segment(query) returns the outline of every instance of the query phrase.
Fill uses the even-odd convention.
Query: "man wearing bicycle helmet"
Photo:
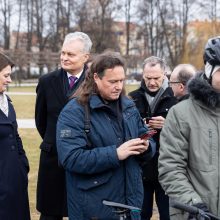
[[[220,149],[219,151],[220,139],[219,135],[220,127],[220,40],[220,36],[209,39],[205,47],[204,56],[205,69],[203,73],[192,79],[188,86],[188,90],[190,95],[189,99],[183,101],[173,107],[169,112],[164,125],[160,138],[160,142],[161,146],[159,160],[159,179],[162,186],[168,196],[172,199],[201,208],[205,211],[209,211],[215,215],[220,216],[220,206],[219,202],[220,198],[219,190],[220,182],[219,172],[220,168]],[[179,210],[170,208],[170,214],[171,220],[176,219],[196,219],[190,215]]]

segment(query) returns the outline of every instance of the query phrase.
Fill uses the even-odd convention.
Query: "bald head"
[[[175,96],[178,98],[186,94],[187,94],[187,89],[186,85],[189,80],[196,74],[196,69],[193,65],[189,64],[180,64],[176,66],[171,74],[170,79],[170,84],[174,93],[174,97]]]

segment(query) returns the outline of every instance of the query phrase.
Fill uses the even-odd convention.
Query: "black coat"
[[[28,161],[24,152],[21,139],[20,138],[17,129],[17,125],[15,112],[13,107],[9,98],[9,114],[7,118],[0,109],[0,220],[30,220],[30,216],[29,207],[27,187],[28,187],[28,178],[27,176],[29,169]]]
[[[37,95],[35,111],[35,120],[38,131],[43,140],[40,146],[41,151],[37,187],[37,210],[46,215],[58,215],[67,216],[67,205],[66,192],[65,173],[62,167],[58,166],[58,161],[56,145],[56,126],[58,117],[65,104],[69,101],[69,97],[73,94],[83,81],[85,77],[85,68],[82,74],[78,81],[76,82],[72,91],[69,91],[67,73],[62,69],[60,69],[45,75],[40,78],[36,91]]]
[[[141,87],[129,93],[129,95],[133,100],[135,102],[136,106],[138,109],[142,118],[158,116],[162,116],[162,117],[166,118],[168,112],[171,107],[177,103],[177,101],[173,94],[173,90],[169,87],[164,91],[157,103],[155,109],[153,113],[151,112],[149,104],[145,95],[146,88],[144,83],[142,80]],[[143,180],[146,181],[153,181],[158,180],[158,163],[159,149],[160,145],[159,142],[159,138],[161,130],[157,128],[157,134],[153,136],[154,141],[155,140],[157,148],[157,152],[154,157],[150,160],[150,162],[143,166]]]

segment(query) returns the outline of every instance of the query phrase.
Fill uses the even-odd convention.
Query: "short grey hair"
[[[143,69],[146,67],[144,66],[148,64],[153,67],[154,66],[158,64],[159,64],[161,68],[165,73],[167,69],[167,65],[164,59],[154,56],[152,56],[147,58],[146,58],[143,63]]]
[[[67,42],[69,42],[75,40],[80,40],[84,45],[83,52],[90,53],[92,46],[92,42],[89,36],[86,34],[82,32],[72,32],[74,33],[70,33],[66,35],[64,40],[63,44]]]

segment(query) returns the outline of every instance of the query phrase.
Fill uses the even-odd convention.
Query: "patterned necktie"
[[[1,94],[0,97],[0,108],[7,117],[8,117],[8,104],[7,97],[3,94]]]
[[[78,78],[75,76],[70,76],[69,78],[70,82],[69,85],[70,89],[72,89],[75,83]]]

